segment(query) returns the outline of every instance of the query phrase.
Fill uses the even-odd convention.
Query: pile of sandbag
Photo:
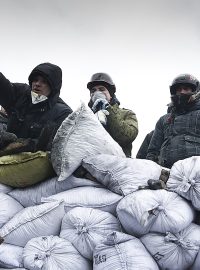
[[[163,168],[152,161],[126,158],[121,149],[105,130],[90,110],[83,105],[78,110],[65,119],[58,131],[53,143],[51,163],[57,175],[42,181],[35,179],[34,184],[19,188],[0,183],[0,269],[19,269],[82,270],[122,270],[133,270],[137,269],[146,270],[168,269],[173,270],[195,270],[200,269],[200,226],[197,218],[200,208],[200,156],[176,162],[170,171],[166,190],[149,190],[148,179],[156,180],[160,179]],[[80,165],[90,175],[90,179],[72,175]]]

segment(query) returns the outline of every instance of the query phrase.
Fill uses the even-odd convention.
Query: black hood
[[[52,93],[51,91],[51,95],[55,96],[56,94],[60,94],[60,90],[62,85],[62,71],[60,67],[56,65],[49,63],[42,63],[35,67],[30,74],[28,79],[29,81],[29,83],[30,87],[35,76],[40,75],[46,79],[50,86]]]

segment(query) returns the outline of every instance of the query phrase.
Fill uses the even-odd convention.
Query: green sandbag
[[[0,157],[0,183],[8,185],[14,187],[26,187],[35,184],[51,177],[56,176],[48,156],[48,152],[39,151],[34,153],[30,152],[24,152],[17,154],[9,155]]]

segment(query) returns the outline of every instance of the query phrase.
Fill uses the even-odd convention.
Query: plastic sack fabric
[[[139,239],[129,235],[122,233],[118,232],[114,232],[109,234],[103,243],[96,246],[94,250],[93,259],[93,270],[152,270],[159,270],[158,266]]]
[[[59,235],[60,231],[61,222],[64,215],[64,202],[55,202],[47,203],[36,206],[25,208],[17,214],[0,229],[0,235],[4,240],[5,243],[7,243],[24,247],[29,240],[35,237],[41,236],[54,235]]]
[[[193,206],[198,210],[200,210],[200,156],[192,156],[194,157],[187,158],[183,160],[177,161],[172,167],[170,171],[170,175],[168,180],[167,183],[167,189],[171,191],[173,191],[177,193],[188,200],[192,202]]]
[[[82,166],[93,176],[101,183],[112,191],[121,195],[127,195],[137,190],[141,187],[148,186],[147,181],[150,179],[158,180],[161,174],[162,167],[150,160],[138,159],[127,158],[104,154],[100,154],[83,159]]]
[[[51,159],[53,167],[59,177],[58,181],[62,181],[72,174],[79,166],[83,158],[94,155],[99,154],[110,154],[125,157],[123,151],[120,146],[116,143],[105,129],[98,120],[94,114],[89,107],[83,104],[78,109],[67,117],[62,123],[60,127],[57,132],[53,141],[51,153]]]
[[[142,237],[141,236],[141,240],[147,249],[153,257],[157,262],[160,268],[161,269],[180,270],[188,270],[194,262],[196,257],[199,250],[200,242],[200,226],[194,224],[190,224],[187,228],[176,234],[167,233],[163,234],[150,233]]]
[[[184,199],[177,194],[173,192],[169,192],[165,190],[140,190],[128,195],[120,201],[117,207],[117,214],[120,221],[122,225],[126,232],[132,235],[140,236],[149,232],[159,232],[163,233],[168,232],[176,233],[187,227],[194,219],[195,215],[195,212],[191,205]]]
[[[102,242],[106,236],[108,234],[114,231],[121,231],[120,225],[116,217],[109,213],[100,210],[89,208],[80,207],[76,207],[64,215],[62,222],[60,236],[61,237],[71,242],[74,246],[80,253],[84,257],[92,260],[93,256],[93,251],[96,245]]]
[[[47,153],[45,152],[40,151],[33,153],[29,152],[25,152],[13,155],[9,155],[0,157],[0,183],[8,185],[12,187],[26,187],[36,183],[42,181],[55,175],[50,161]]]
[[[8,194],[12,197],[18,201],[25,207],[41,204],[41,198],[43,197],[47,197],[61,192],[67,190],[77,187],[82,186],[100,186],[100,184],[96,182],[92,181],[82,178],[77,178],[72,175],[69,178],[64,181],[59,182],[57,181],[58,177],[55,177],[42,182],[35,185],[30,186],[30,187],[18,189],[14,189],[10,192]]]
[[[86,187],[80,187],[65,191],[52,196],[46,198],[42,198],[42,202],[49,202],[57,200],[59,201],[64,199],[65,205],[64,207],[66,212],[70,210],[75,207],[86,207],[93,208],[108,212],[115,215],[116,213],[116,207],[118,203],[121,199],[122,198],[121,196],[110,191],[104,188],[88,187],[90,186]]]
[[[21,204],[10,196],[6,194],[2,193],[0,193],[0,228],[4,226],[13,216],[24,208]]]
[[[22,258],[23,248],[18,246],[2,243],[0,246],[0,267],[4,267],[7,269],[12,269],[16,267],[23,267],[23,262]]]
[[[3,184],[0,183],[0,193],[5,193],[6,194],[10,192],[13,188],[7,185]]]
[[[92,266],[90,262],[81,256],[77,250],[73,246],[70,242],[57,236],[49,236],[45,237],[40,237],[34,238],[29,241],[24,248],[23,258],[24,266],[30,270],[37,270],[41,269],[52,270],[64,270],[68,269],[75,270],[92,270]]]
[[[199,270],[200,268],[200,249],[195,259],[195,261],[191,268],[191,270]]]

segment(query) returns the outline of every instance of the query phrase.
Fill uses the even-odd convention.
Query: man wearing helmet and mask
[[[181,74],[174,79],[170,87],[171,99],[170,112],[161,117],[158,121],[148,149],[147,159],[152,160],[164,167],[169,168],[177,161],[193,156],[200,155],[200,101],[198,97],[199,95],[199,81],[193,76],[189,74]]]
[[[110,135],[122,148],[124,152],[127,157],[131,157],[132,143],[137,136],[138,132],[138,124],[137,119],[135,113],[130,110],[119,108],[120,103],[115,95],[116,89],[115,85],[109,75],[105,73],[96,73],[92,75],[90,82],[88,82],[87,87],[90,91],[90,97],[89,106]]]

